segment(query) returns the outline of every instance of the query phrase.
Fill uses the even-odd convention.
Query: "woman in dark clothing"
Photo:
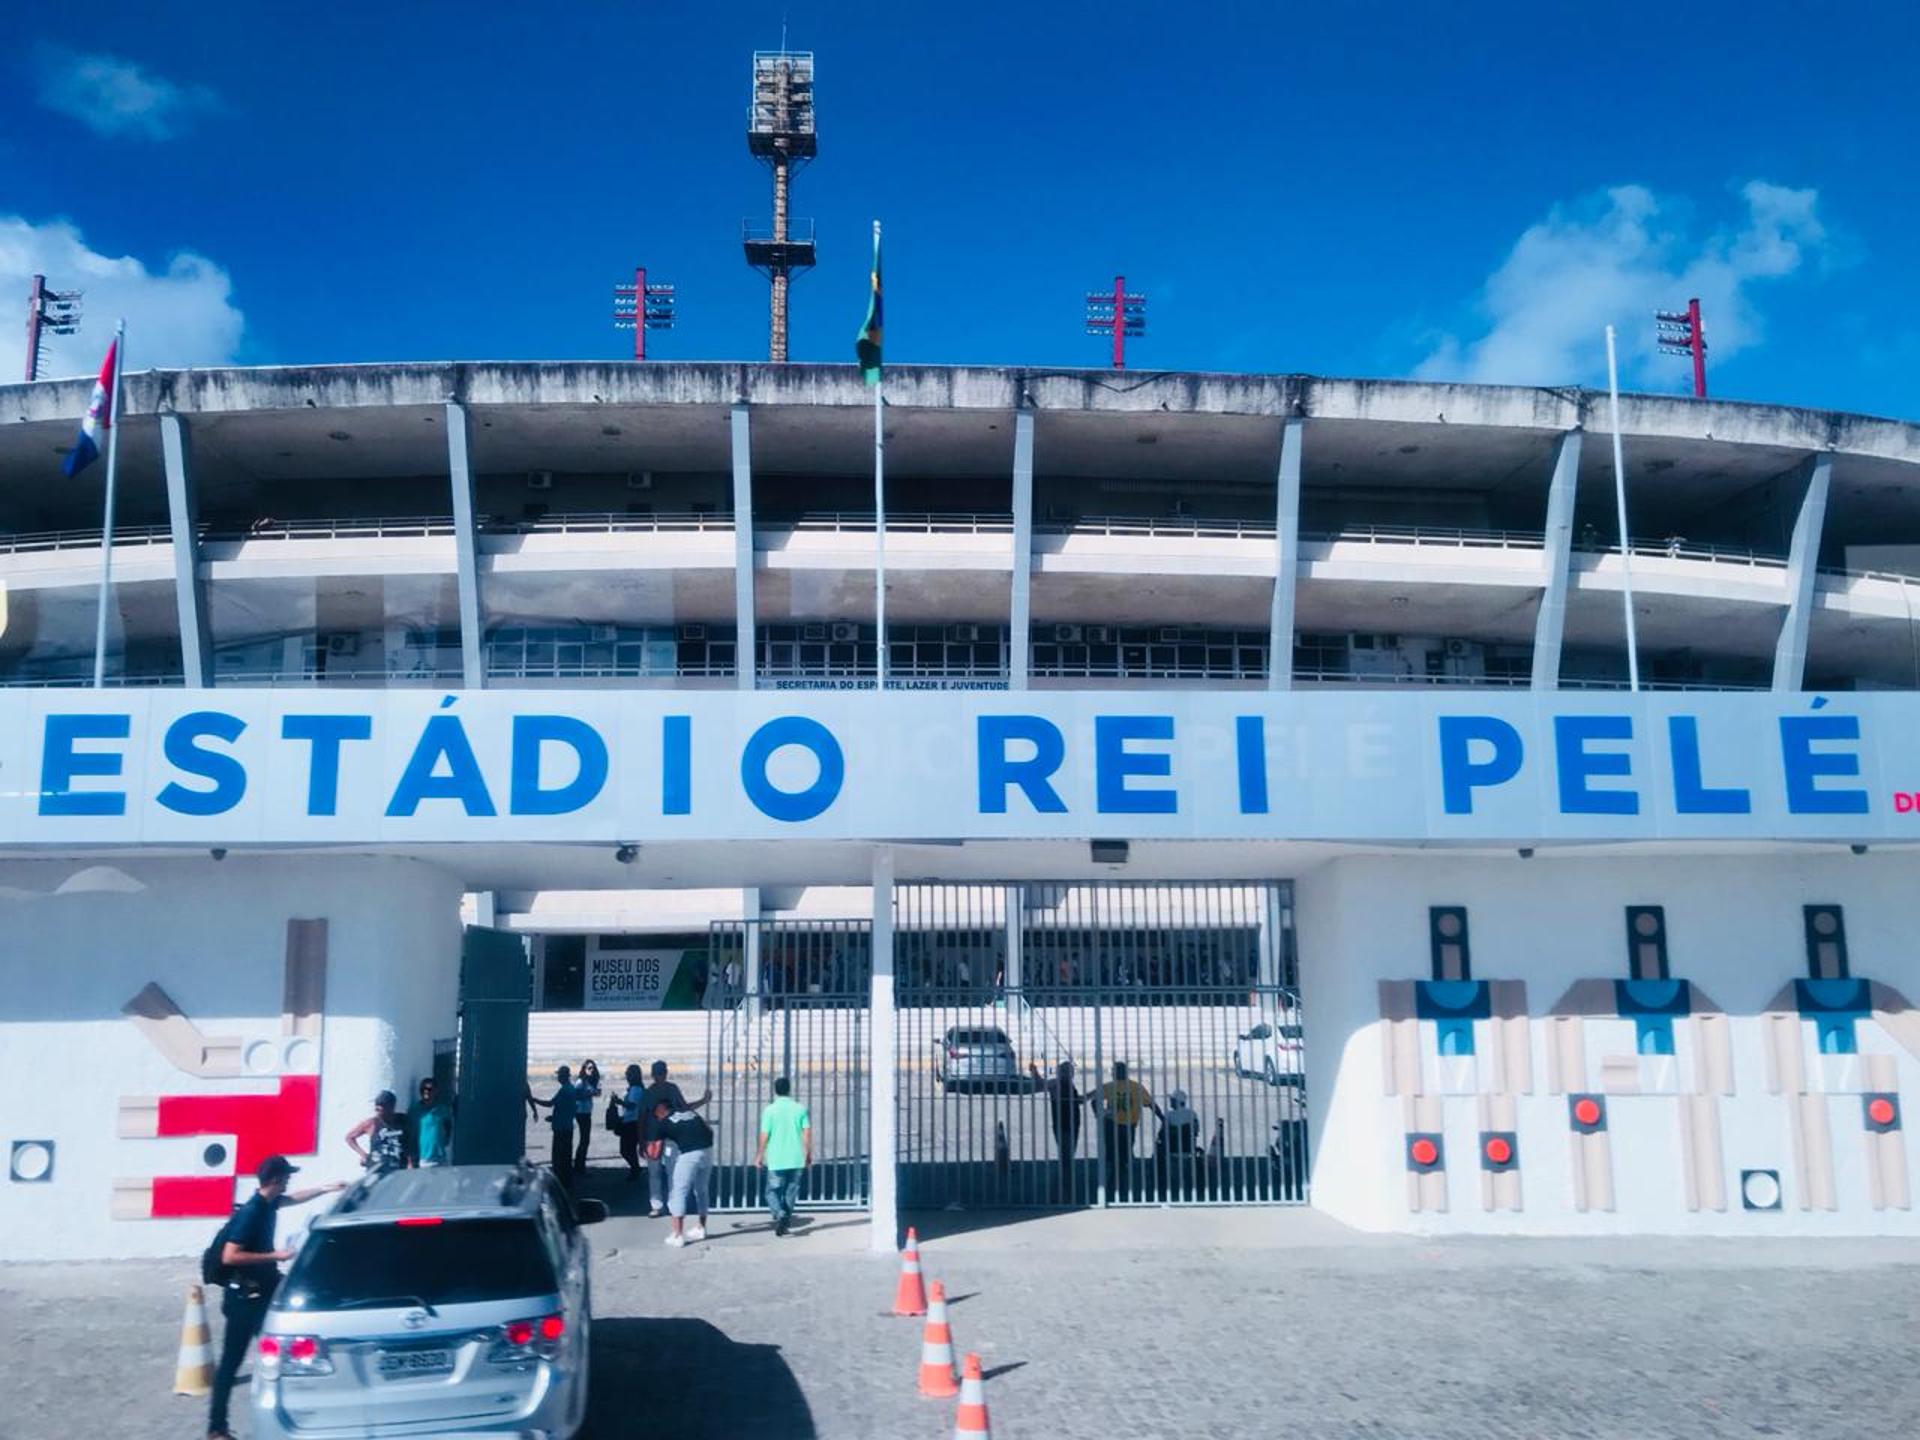
[[[1059,1203],[1070,1206],[1074,1200],[1074,1169],[1082,1122],[1081,1107],[1086,1098],[1075,1086],[1073,1061],[1062,1059],[1052,1077],[1043,1079],[1037,1067],[1030,1062],[1029,1070],[1037,1089],[1046,1094],[1059,1155],[1057,1181]]]
[[[642,1173],[639,1150],[643,1122],[641,1112],[646,1083],[641,1067],[636,1063],[625,1068],[627,1087],[620,1099],[620,1153],[629,1170],[628,1179],[637,1183]]]
[[[601,1092],[601,1078],[596,1062],[590,1057],[582,1062],[575,1084],[581,1096],[576,1115],[578,1137],[574,1161],[575,1174],[581,1173],[585,1169],[596,1116],[596,1102]]]

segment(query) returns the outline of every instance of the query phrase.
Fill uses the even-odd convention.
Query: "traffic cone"
[[[937,1280],[931,1283],[919,1373],[919,1394],[935,1398],[950,1398],[958,1393],[951,1334],[948,1319],[944,1285]]]
[[[201,1286],[189,1286],[183,1318],[173,1391],[176,1395],[199,1397],[210,1394],[213,1375],[210,1329]]]
[[[988,1407],[985,1400],[981,1362],[977,1353],[969,1352],[965,1357],[962,1383],[956,1417],[954,1440],[992,1440]]]
[[[916,1230],[910,1228],[907,1233],[906,1244],[892,1312],[898,1316],[919,1316],[927,1314],[927,1302],[923,1283]]]

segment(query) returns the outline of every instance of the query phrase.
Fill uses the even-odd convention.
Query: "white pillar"
[[[1531,674],[1531,689],[1552,690],[1559,686],[1567,598],[1570,586],[1570,551],[1583,433],[1578,427],[1561,435],[1549,486],[1544,528],[1543,551],[1546,581],[1537,618]]]
[[[1789,601],[1776,648],[1772,687],[1775,692],[1791,692],[1803,689],[1819,552],[1830,485],[1832,458],[1827,453],[1812,457],[1807,464],[1807,486],[1791,539],[1787,578]]]
[[[470,457],[470,430],[467,406],[450,400],[445,407],[452,507],[455,532],[463,685],[471,690],[484,687],[485,679],[482,651],[482,621],[479,596],[474,488]]]
[[[1296,417],[1284,421],[1276,494],[1275,580],[1270,614],[1268,690],[1292,689],[1296,594],[1298,575],[1298,527],[1302,480],[1301,473],[1304,420]]]
[[[1006,887],[1003,893],[1006,956],[1004,972],[1004,985],[1009,992],[1023,990],[1023,936],[1026,889],[1024,885],[1015,884]]]
[[[745,404],[732,406],[730,425],[733,509],[735,531],[736,687],[745,691],[755,689],[757,667],[755,597],[755,555],[749,410]]]
[[[190,438],[185,420],[177,414],[168,411],[160,416],[163,455],[175,569],[175,588],[184,684],[186,688],[210,688],[214,682],[213,654],[207,615],[205,586],[199,571],[198,517],[191,471]]]
[[[761,892],[758,887],[745,887],[741,893],[741,910],[743,921],[743,951],[742,980],[748,1017],[753,1020],[760,1018],[762,1003],[762,907]]]
[[[894,1253],[898,1248],[900,1232],[898,1199],[893,906],[895,861],[892,847],[878,845],[872,855],[872,927],[868,1072],[869,1149],[871,1248],[876,1253]]]
[[[1011,497],[1013,534],[1013,543],[1008,662],[1009,689],[1018,691],[1028,689],[1030,670],[1030,607],[1033,537],[1033,412],[1023,407],[1015,414],[1015,439]]]

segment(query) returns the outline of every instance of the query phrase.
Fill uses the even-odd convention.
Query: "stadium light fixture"
[[[614,325],[616,329],[632,329],[635,336],[634,358],[638,363],[646,360],[646,332],[674,329],[677,297],[674,284],[648,283],[645,267],[635,267],[633,283],[614,285]]]
[[[1690,356],[1693,364],[1694,394],[1696,398],[1706,398],[1705,345],[1699,298],[1692,298],[1685,311],[1655,311],[1659,352],[1665,354]]]
[[[1112,368],[1125,369],[1125,339],[1145,335],[1145,293],[1127,291],[1124,276],[1116,276],[1111,292],[1087,292],[1085,322],[1087,334],[1110,334],[1112,341]]]

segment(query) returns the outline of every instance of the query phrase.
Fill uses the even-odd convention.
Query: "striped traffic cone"
[[[919,1371],[919,1394],[934,1398],[951,1398],[959,1392],[944,1287],[937,1279],[930,1286],[928,1311],[923,1333],[922,1353]]]
[[[991,1440],[991,1429],[988,1408],[985,1400],[981,1362],[977,1353],[969,1352],[965,1357],[962,1383],[956,1417],[954,1440]]]
[[[213,1372],[210,1329],[201,1286],[189,1286],[183,1318],[173,1391],[176,1395],[198,1397],[210,1394]]]
[[[900,1275],[897,1284],[893,1313],[898,1316],[919,1316],[927,1314],[927,1302],[923,1283],[916,1230],[910,1228],[907,1234]]]

